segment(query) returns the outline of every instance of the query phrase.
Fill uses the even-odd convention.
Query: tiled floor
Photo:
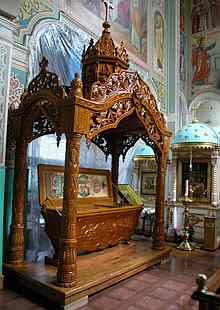
[[[191,253],[175,250],[172,255],[169,261],[159,266],[153,267],[117,284],[94,295],[89,297],[89,301],[88,305],[80,308],[82,310],[151,310],[179,310],[198,309],[197,303],[189,298],[195,288],[195,278],[198,273],[204,273],[209,276],[213,273],[220,264],[220,250],[212,253],[196,250]],[[46,309],[35,304],[21,296],[9,290],[0,291],[0,309],[11,310]]]

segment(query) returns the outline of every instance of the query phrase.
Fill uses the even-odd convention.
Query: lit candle
[[[189,169],[192,173],[192,150],[191,148],[190,157]]]
[[[188,197],[189,191],[189,181],[187,178],[185,181],[185,196]]]

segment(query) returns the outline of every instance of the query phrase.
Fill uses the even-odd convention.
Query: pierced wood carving
[[[47,69],[48,63],[47,59],[44,56],[42,60],[40,63],[40,68],[41,68],[40,72],[30,83],[28,87],[27,91],[24,92],[21,98],[24,103],[24,99],[38,92],[42,89],[49,89],[55,96],[63,98],[65,94],[64,88],[59,86],[59,80],[57,75],[48,71]]]
[[[117,102],[116,102],[108,109],[102,112],[97,112],[93,113],[91,119],[90,132],[88,136],[92,135],[95,130],[96,136],[105,126],[105,130],[109,127],[110,129],[115,122],[117,124],[129,112],[132,113],[133,103],[131,100],[121,100]]]

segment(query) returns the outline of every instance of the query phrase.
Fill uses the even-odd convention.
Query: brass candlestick
[[[184,231],[183,240],[179,246],[177,248],[181,250],[190,251],[194,250],[193,249],[193,246],[190,244],[189,239],[189,226],[190,216],[189,212],[188,203],[192,202],[192,198],[191,200],[188,196],[185,196],[184,205]]]

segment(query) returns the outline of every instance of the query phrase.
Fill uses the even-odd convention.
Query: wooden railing
[[[192,295],[192,299],[199,301],[199,310],[220,310],[220,293],[218,293],[218,291],[220,287],[220,270],[219,268],[207,281],[207,279],[206,275],[202,274],[198,274],[196,281],[197,285],[197,289]]]

